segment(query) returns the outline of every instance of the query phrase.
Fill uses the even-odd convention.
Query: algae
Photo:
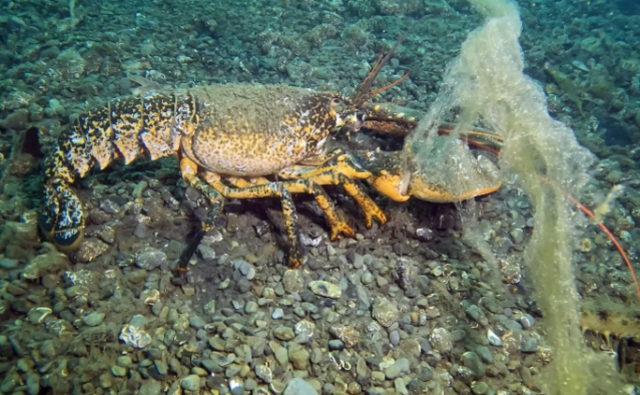
[[[571,264],[573,246],[578,245],[574,229],[576,218],[580,217],[564,195],[569,192],[575,196],[588,180],[587,170],[593,159],[591,154],[579,145],[572,130],[562,123],[552,119],[548,113],[546,97],[541,87],[523,73],[524,62],[519,40],[522,26],[517,6],[509,0],[469,0],[472,5],[488,18],[484,26],[471,33],[463,45],[459,57],[449,66],[439,95],[414,133],[407,140],[408,147],[415,153],[419,172],[427,172],[428,158],[437,136],[436,126],[457,112],[460,131],[481,122],[504,136],[504,143],[500,157],[500,165],[527,195],[533,205],[535,226],[531,240],[525,252],[527,270],[535,289],[535,298],[544,316],[547,331],[546,337],[553,349],[553,359],[535,383],[547,394],[577,395],[602,393],[613,394],[622,392],[622,380],[609,357],[586,348],[580,327],[580,307]],[[457,138],[455,131],[450,136]]]

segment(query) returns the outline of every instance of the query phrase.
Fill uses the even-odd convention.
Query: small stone
[[[405,358],[401,358],[393,363],[393,364],[384,369],[384,374],[388,380],[394,380],[404,373],[408,373],[410,369],[410,365],[409,360]]]
[[[198,316],[193,315],[189,317],[189,323],[191,327],[197,330],[197,329],[201,329],[205,327],[206,323],[203,319]]]
[[[304,348],[300,348],[289,353],[289,357],[295,368],[299,370],[306,370],[309,366],[309,360],[310,356],[308,351]]]
[[[482,395],[486,394],[489,389],[489,387],[487,383],[480,381],[476,381],[471,384],[471,388],[474,394],[478,395]]]
[[[487,331],[487,336],[490,344],[496,347],[500,347],[504,344],[503,343],[502,339],[490,329],[488,330]]]
[[[93,312],[81,318],[84,324],[88,326],[93,327],[100,325],[104,319],[105,315],[104,313]]]
[[[309,289],[316,295],[333,299],[338,299],[341,297],[342,291],[339,285],[331,283],[324,281],[312,281],[309,285]]]
[[[159,382],[151,378],[150,378],[143,382],[139,390],[139,395],[160,395],[162,390],[162,384]]]
[[[8,394],[19,384],[21,379],[19,374],[14,370],[4,376],[4,378],[0,384],[0,391],[4,394]]]
[[[180,384],[183,389],[190,391],[198,391],[200,388],[200,377],[197,375],[191,375],[187,376],[182,379]]]
[[[401,378],[396,378],[394,382],[394,386],[397,393],[404,395],[408,395],[410,393],[409,392],[403,379]]]
[[[284,314],[283,310],[280,308],[276,308],[272,314],[272,319],[276,320],[281,319],[283,318]]]
[[[453,344],[450,332],[444,328],[437,328],[432,331],[430,338],[429,338],[431,346],[440,353],[444,353],[449,352],[453,348]]]
[[[374,277],[372,273],[370,272],[365,272],[361,277],[361,281],[363,285],[368,285],[372,283],[374,279]]]
[[[255,368],[255,372],[256,376],[266,383],[269,384],[273,379],[273,375],[271,369],[265,365],[257,365]]]
[[[249,301],[245,306],[245,313],[250,314],[255,314],[258,310],[258,304],[254,301]]]
[[[386,328],[390,327],[393,323],[397,321],[399,312],[396,306],[391,302],[387,299],[383,297],[377,297],[374,301],[372,309],[372,315],[375,320],[381,325]]]
[[[216,302],[215,300],[211,300],[205,304],[204,309],[205,314],[209,316],[213,316],[215,314],[216,308]]]
[[[212,261],[216,258],[216,254],[214,249],[204,244],[200,244],[198,247],[198,252],[203,260],[208,261],[208,262]]]
[[[427,366],[425,366],[421,368],[420,372],[419,379],[424,382],[430,381],[433,377],[434,373],[431,367]]]
[[[340,351],[344,349],[345,345],[341,340],[335,339],[334,340],[330,340],[328,344],[329,350],[334,351]]]
[[[28,320],[33,324],[41,324],[47,316],[49,316],[52,312],[51,308],[45,307],[36,307],[38,308],[33,308],[29,310],[28,315]]]
[[[281,366],[287,366],[289,359],[287,348],[281,347],[275,351],[275,355],[276,359],[280,365]]]
[[[318,392],[307,382],[300,378],[295,378],[289,382],[282,395],[318,395]]]
[[[122,355],[124,356],[119,356],[116,360],[116,364],[121,367],[129,367],[132,363],[132,359],[131,357],[127,355]]]
[[[18,260],[6,258],[0,260],[0,268],[8,270],[12,270],[17,268],[18,266]]]
[[[40,376],[36,373],[30,373],[27,377],[26,383],[27,387],[27,391],[29,395],[38,395],[40,391]]]
[[[201,363],[202,366],[209,372],[214,374],[217,373],[221,373],[224,371],[222,367],[214,361],[210,359],[203,359]]]
[[[113,376],[118,377],[122,377],[126,376],[127,372],[127,369],[119,366],[112,366],[111,368],[111,372]]]
[[[135,265],[140,268],[144,269],[148,271],[152,270],[162,265],[167,262],[167,257],[165,253],[161,250],[150,247],[146,247],[136,254],[135,259]]]
[[[302,271],[295,269],[289,269],[284,273],[283,280],[284,288],[286,292],[291,293],[302,292],[304,285],[304,280],[302,276]]]
[[[254,279],[256,274],[256,270],[254,266],[248,262],[244,261],[243,261],[238,268],[241,274],[247,278],[247,280],[252,280]]]
[[[538,341],[536,338],[532,337],[526,337],[521,344],[520,350],[525,353],[534,353],[538,351]]]
[[[166,363],[164,361],[160,360],[155,360],[154,363],[154,365],[158,374],[160,375],[164,375],[168,374],[168,367]]]
[[[390,341],[393,346],[397,346],[400,342],[400,336],[398,331],[392,331],[389,335],[389,337]]]
[[[377,371],[373,371],[371,374],[371,376],[372,380],[376,381],[381,382],[385,381],[385,375],[383,372]]]
[[[480,345],[476,349],[477,354],[479,355],[484,362],[489,363],[493,363],[493,356],[490,349],[488,347]]]
[[[277,339],[285,341],[289,341],[295,338],[294,330],[289,327],[283,326],[278,326],[273,332],[274,335]]]
[[[470,369],[476,379],[480,378],[484,376],[486,372],[486,370],[478,354],[474,352],[465,352],[462,356],[462,365]]]
[[[42,344],[40,348],[40,354],[45,357],[48,358],[53,358],[57,354],[53,340],[45,340]]]

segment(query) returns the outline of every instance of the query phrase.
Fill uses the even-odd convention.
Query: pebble
[[[5,394],[9,393],[17,386],[20,381],[20,377],[18,373],[14,370],[7,374],[5,376],[0,385],[0,391]]]
[[[339,351],[343,350],[345,345],[341,340],[335,339],[334,340],[330,340],[328,344],[329,350],[334,351]]]
[[[190,391],[198,391],[200,388],[200,377],[197,375],[192,375],[194,374],[186,376],[182,379],[180,384],[183,389]]]
[[[160,395],[162,390],[162,386],[161,383],[151,378],[150,378],[143,382],[139,390],[139,395]]]
[[[256,376],[266,383],[269,384],[273,379],[273,374],[270,368],[265,365],[257,365],[255,368],[255,372]]]
[[[276,359],[280,365],[281,366],[287,366],[289,359],[287,348],[281,347],[275,351],[275,355]]]
[[[397,346],[400,342],[400,335],[398,331],[392,331],[389,335],[389,337],[390,341],[393,346]]]
[[[35,395],[39,394],[40,390],[40,376],[36,373],[30,373],[27,377],[26,381],[27,391],[29,395]]]
[[[471,384],[471,388],[474,394],[479,395],[481,395],[486,394],[489,389],[489,387],[487,383],[480,381],[476,381]]]
[[[198,247],[198,252],[203,260],[208,261],[208,262],[212,261],[216,258],[216,254],[214,249],[204,244],[200,244]]]
[[[309,360],[310,356],[308,351],[304,348],[300,348],[296,350],[290,350],[289,355],[291,361],[296,369],[301,370],[306,370],[309,366]]]
[[[453,344],[450,333],[447,329],[443,328],[435,328],[432,332],[429,339],[431,346],[440,353],[444,353],[449,352],[453,348]]]
[[[280,340],[287,341],[294,339],[295,335],[293,330],[289,327],[285,326],[280,326],[275,329],[274,329],[273,333],[276,338]]]
[[[51,358],[55,357],[56,353],[55,345],[53,341],[51,340],[45,340],[42,344],[40,348],[40,354],[45,357],[47,358]]]
[[[18,260],[6,258],[0,260],[0,268],[8,270],[16,269],[18,266]]]
[[[282,395],[318,395],[318,392],[308,383],[301,378],[295,378],[289,382]]]
[[[276,308],[272,314],[272,319],[277,320],[282,319],[284,315],[284,313],[282,309],[280,308]]]
[[[245,313],[249,314],[253,314],[257,312],[259,307],[257,303],[254,301],[249,301],[245,306]]]
[[[490,344],[496,347],[500,347],[504,344],[503,343],[502,339],[490,329],[488,330],[487,331],[487,336]]]
[[[386,328],[390,327],[393,323],[397,321],[399,312],[396,306],[391,302],[387,299],[383,297],[377,297],[374,301],[372,311],[372,315],[375,320],[381,325]]]
[[[195,330],[204,328],[206,324],[204,320],[198,316],[193,315],[189,317],[189,323],[192,328],[197,329]]]
[[[361,276],[361,280],[362,284],[367,285],[371,284],[373,282],[374,278],[373,274],[370,272],[366,272]]]
[[[486,370],[479,355],[477,353],[470,351],[472,352],[465,352],[462,356],[462,364],[471,370],[473,374],[476,379],[480,378],[484,376],[486,372]]]
[[[493,363],[493,356],[490,349],[488,347],[480,345],[476,349],[477,354],[478,354],[485,363]]]
[[[94,312],[89,314],[82,317],[82,320],[84,324],[88,326],[93,327],[100,325],[103,321],[105,317],[105,313],[103,313]]]
[[[302,271],[295,269],[289,269],[284,273],[283,280],[284,288],[286,292],[291,293],[302,292],[304,285],[304,280],[302,276]]]
[[[131,357],[127,355],[122,355],[124,356],[119,356],[116,360],[116,364],[121,367],[129,367],[132,363],[132,359]]]
[[[118,366],[112,366],[111,368],[111,372],[113,376],[118,377],[122,377],[126,376],[127,370],[128,369]]]
[[[434,372],[432,368],[428,366],[425,366],[421,368],[420,372],[419,379],[424,382],[428,381],[432,379],[434,375]]]
[[[384,374],[387,379],[392,380],[397,378],[404,373],[408,373],[410,369],[410,365],[409,360],[405,358],[401,358],[393,363],[393,364],[384,369]]]
[[[333,299],[338,299],[342,296],[342,291],[339,285],[331,283],[324,281],[312,281],[309,285],[309,289],[316,295]]]
[[[403,379],[401,378],[396,378],[394,382],[394,386],[397,393],[404,395],[410,394]]]
[[[534,353],[538,351],[538,341],[536,338],[532,337],[526,337],[521,344],[520,350],[525,353]]]
[[[158,374],[161,375],[166,375],[168,372],[168,367],[166,363],[164,361],[160,360],[155,360],[154,363],[154,365]]]
[[[150,271],[162,265],[167,261],[167,257],[165,253],[161,250],[150,247],[146,247],[138,253],[136,254],[134,262],[137,267]]]

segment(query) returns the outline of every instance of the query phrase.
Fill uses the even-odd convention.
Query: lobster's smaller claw
[[[44,200],[39,222],[41,228],[47,237],[63,252],[71,251],[77,248],[83,239],[84,217],[81,201],[72,189],[63,181],[58,179],[54,179],[45,186]]]

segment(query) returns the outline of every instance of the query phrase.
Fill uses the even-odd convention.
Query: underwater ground
[[[499,273],[461,236],[464,224],[456,206],[418,201],[397,204],[367,189],[386,214],[390,222],[367,229],[357,206],[339,187],[326,189],[358,234],[330,242],[327,227],[313,198],[296,197],[306,261],[301,269],[288,269],[286,232],[278,200],[232,200],[193,256],[187,275],[172,272],[204,208],[202,196],[181,179],[176,160],[137,161],[126,167],[121,162],[93,173],[75,186],[87,213],[86,241],[70,255],[60,254],[38,231],[37,221],[44,180],[43,160],[60,134],[88,108],[104,105],[114,97],[224,83],[285,84],[350,95],[371,69],[380,51],[404,37],[375,86],[390,84],[408,71],[408,78],[375,99],[426,111],[435,99],[447,66],[471,31],[484,19],[462,0],[147,1],[36,0],[4,2],[0,20],[0,152],[2,156],[0,187],[0,394],[345,394],[540,394],[539,374],[554,356],[522,256],[534,226],[530,204],[513,178],[496,193],[476,199],[478,230],[499,262]],[[561,1],[518,1],[523,22],[522,45],[528,74],[545,87],[551,115],[572,127],[580,143],[593,152],[592,178],[579,198],[612,231],[638,270],[640,230],[640,70],[640,7],[632,0]],[[588,346],[614,358],[631,394],[639,379],[640,339],[639,303],[628,268],[606,233],[576,212],[574,273],[583,304],[583,328]],[[357,148],[397,149],[403,142],[364,131],[345,144]],[[623,188],[615,200],[606,198],[618,184]]]

